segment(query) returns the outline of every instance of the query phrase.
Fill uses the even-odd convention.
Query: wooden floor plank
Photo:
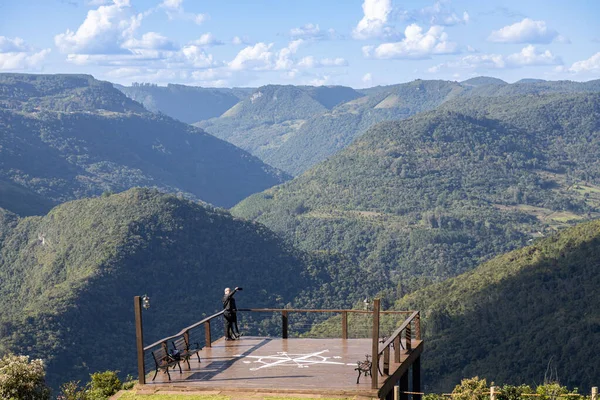
[[[221,339],[213,343],[211,348],[205,348],[199,353],[203,362],[199,363],[195,357],[190,360],[191,369],[187,371],[187,365],[182,363],[183,374],[178,369],[170,370],[172,380],[169,382],[166,374],[159,372],[154,382],[151,381],[154,371],[149,374],[146,387],[167,388],[175,390],[218,390],[239,391],[250,390],[260,392],[281,392],[362,395],[371,396],[377,392],[372,390],[370,377],[361,377],[360,384],[356,384],[356,363],[365,359],[365,355],[370,353],[371,339],[287,339],[256,337],[243,337],[236,341],[225,341]],[[390,375],[400,366],[392,361],[390,367]],[[384,385],[387,377],[379,377],[380,387]],[[413,341],[412,344],[415,349],[421,341]],[[154,366],[146,366],[149,371]]]

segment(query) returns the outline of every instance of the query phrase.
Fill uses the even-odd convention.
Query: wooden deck
[[[360,384],[356,384],[357,373],[355,369],[358,361],[364,360],[366,354],[371,354],[372,339],[289,339],[258,337],[243,337],[236,341],[226,341],[222,338],[212,343],[212,347],[203,349],[200,353],[201,363],[195,357],[190,360],[191,370],[187,370],[187,364],[181,363],[183,374],[178,369],[170,370],[171,378],[169,383],[166,373],[159,372],[154,382],[151,380],[154,374],[154,365],[147,365],[146,389],[154,388],[164,390],[207,391],[241,391],[341,395],[375,397],[381,397],[379,393],[382,387],[388,388],[398,380],[422,350],[422,340],[411,340],[412,350],[409,354],[401,354],[401,364],[394,363],[394,356],[390,357],[390,376],[379,376],[379,390],[371,389],[371,378],[362,376],[360,380]]]

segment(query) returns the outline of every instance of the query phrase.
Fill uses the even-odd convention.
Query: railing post
[[[495,386],[491,386],[490,389],[490,400],[496,400],[497,395],[496,394],[496,388]]]
[[[411,343],[412,338],[411,323],[408,323],[405,330],[405,336],[406,344],[405,349],[406,347],[406,353],[410,353],[410,352],[412,348],[412,341]]]
[[[401,361],[401,336],[397,335],[394,340],[394,362],[399,364]]]
[[[389,376],[389,372],[390,356],[390,350],[389,346],[384,349],[383,372],[383,374]]]
[[[591,400],[599,400],[598,397],[598,387],[592,387],[591,396]]]
[[[283,310],[282,313],[282,337],[283,339],[287,339],[288,337],[288,312],[287,310]]]
[[[415,339],[417,340],[421,340],[421,331],[420,314],[420,310],[415,317]]]
[[[211,329],[210,320],[209,320],[204,323],[205,332],[205,347],[209,348],[212,347],[211,333]]]
[[[143,336],[142,313],[141,305],[142,305],[140,296],[135,296],[134,299],[135,324],[136,328],[136,340],[137,354],[138,374],[138,378],[139,384],[145,384],[145,368],[144,357]]]
[[[342,314],[342,339],[347,339],[348,337],[348,313],[345,311],[343,311]]]
[[[372,366],[371,370],[372,380],[372,389],[378,389],[378,373],[379,359],[378,355],[379,351],[379,330],[380,308],[380,299],[373,299],[373,315],[372,338]]]

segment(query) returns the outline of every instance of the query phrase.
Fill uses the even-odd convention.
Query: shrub
[[[79,386],[80,381],[71,381],[64,384],[60,386],[61,392],[57,400],[88,400],[88,398],[85,389]]]
[[[91,380],[88,384],[88,388],[87,392],[88,398],[85,400],[104,400],[113,395],[122,388],[122,384],[117,375],[117,371],[113,371],[107,370],[107,371],[90,374]]]
[[[472,377],[474,378],[463,379],[460,384],[455,387],[452,393],[453,394],[452,399],[455,400],[485,400],[489,399],[489,389],[486,380],[478,377]]]
[[[0,398],[8,400],[45,400],[50,399],[50,391],[45,382],[45,367],[42,359],[29,360],[29,356],[19,356],[12,354],[8,354],[0,359]]]

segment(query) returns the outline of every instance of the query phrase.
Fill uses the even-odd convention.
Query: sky
[[[272,83],[301,85],[345,85],[358,88],[399,83],[420,79],[465,80],[475,76],[493,76],[511,83],[524,78],[584,81],[600,78],[600,0],[482,0],[476,1],[454,0],[425,1],[391,0],[0,0],[0,72],[53,73],[86,73],[103,80],[129,85],[133,82],[168,83],[222,87],[254,87]]]

